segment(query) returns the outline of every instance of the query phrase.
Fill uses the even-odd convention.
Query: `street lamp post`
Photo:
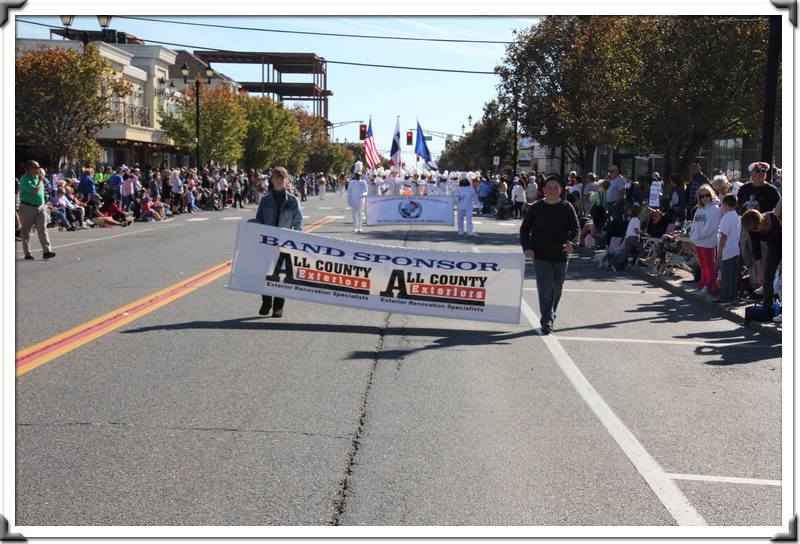
[[[200,155],[200,86],[201,84],[199,74],[195,75],[195,101],[196,109],[195,132],[196,135],[195,140],[195,151],[196,165],[199,174],[201,170]],[[184,63],[181,70],[185,84],[188,82],[189,67],[187,63]],[[207,79],[207,83],[210,85],[213,72],[209,64],[204,71]]]
[[[73,35],[70,27],[74,23],[75,15],[61,15],[60,17],[62,24],[65,28],[64,37],[71,40]],[[108,15],[98,15],[97,17],[99,25],[101,26],[104,39],[106,36],[108,27],[110,24],[112,16]],[[85,50],[89,41],[96,41],[94,40],[90,40],[89,32],[84,30],[79,34]]]

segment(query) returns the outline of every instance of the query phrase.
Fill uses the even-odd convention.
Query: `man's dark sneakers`
[[[541,328],[541,334],[544,335],[550,335],[553,331],[553,330],[552,326],[548,325],[543,325]]]
[[[261,307],[259,311],[259,315],[264,316],[268,316],[272,308],[272,304],[269,302],[262,302],[262,303]]]
[[[34,260],[34,256],[30,254],[28,254],[24,256],[25,261],[26,260]]]
[[[273,311],[272,317],[277,318],[281,318],[283,314],[283,310],[281,309],[279,310],[277,309]]]
[[[56,253],[55,253],[51,251],[50,252],[46,252],[43,254],[43,258],[45,259],[49,259],[56,256]]]

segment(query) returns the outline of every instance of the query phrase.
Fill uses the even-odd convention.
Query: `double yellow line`
[[[152,312],[222,277],[230,272],[232,261],[228,260],[207,270],[95,318],[69,330],[26,348],[16,353],[16,376],[18,377],[50,361]],[[311,232],[336,219],[332,216],[327,216],[305,227],[304,232]]]

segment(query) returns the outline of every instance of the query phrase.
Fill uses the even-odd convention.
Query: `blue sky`
[[[334,93],[329,102],[329,118],[333,122],[367,119],[372,115],[374,132],[379,150],[386,155],[390,146],[396,118],[399,114],[404,157],[413,159],[413,148],[405,147],[405,130],[415,129],[417,117],[423,128],[458,135],[470,114],[475,121],[481,117],[483,104],[496,96],[497,76],[490,75],[442,73],[359,67],[328,64],[328,87]],[[492,71],[505,53],[502,44],[469,44],[397,41],[297,35],[216,29],[117,18],[112,21],[111,28],[133,34],[141,38],[231,50],[316,53],[328,60],[483,71]],[[511,41],[513,29],[527,28],[536,23],[536,18],[497,17],[214,17],[183,17],[179,20],[217,24],[306,31],[481,40]],[[240,81],[255,81],[261,78],[261,66],[235,65],[214,65],[216,69]],[[48,38],[48,29],[18,22],[18,37]],[[358,125],[350,125],[336,129],[335,138],[358,140]],[[97,18],[77,16],[72,28],[98,30]],[[445,146],[442,138],[434,137],[429,146],[435,158]],[[24,18],[60,27],[59,17],[28,17]],[[311,81],[310,76],[287,76],[283,81]],[[163,16],[157,18],[175,20],[180,18]]]

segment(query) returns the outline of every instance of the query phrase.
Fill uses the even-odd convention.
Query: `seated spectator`
[[[71,224],[67,212],[68,208],[65,196],[65,190],[63,185],[59,185],[56,191],[52,193],[49,204],[48,209],[51,215],[61,223],[61,225],[69,231],[73,231],[77,230],[77,227]]]
[[[115,196],[112,196],[110,200],[101,207],[101,212],[105,215],[110,217],[122,226],[126,226],[131,223],[133,219],[121,208],[119,207],[118,202]]]
[[[85,210],[82,204],[75,198],[73,189],[71,187],[67,187],[65,191],[65,195],[68,217],[70,217],[72,223],[78,225],[77,229],[84,230],[90,228],[85,222]]]
[[[139,220],[147,222],[150,221],[160,221],[162,218],[160,214],[153,209],[153,204],[149,196],[145,195],[141,200]]]
[[[122,223],[117,221],[110,215],[105,214],[101,210],[103,204],[99,194],[95,192],[86,204],[85,208],[87,217],[95,227],[103,227],[116,225],[121,226],[126,226],[127,222]]]

